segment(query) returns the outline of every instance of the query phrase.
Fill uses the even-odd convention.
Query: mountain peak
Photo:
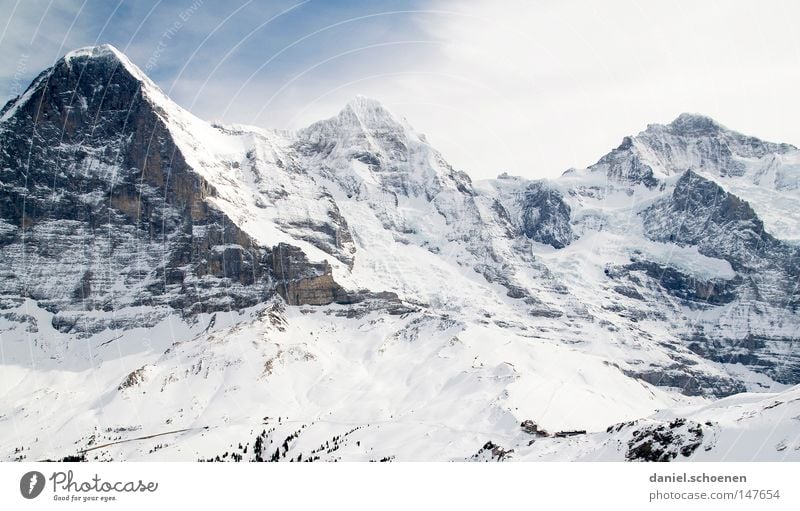
[[[101,44],[76,49],[68,52],[52,66],[41,73],[29,86],[23,94],[9,101],[0,112],[0,123],[6,122],[35,95],[44,93],[45,88],[70,92],[62,108],[73,109],[76,104],[85,107],[94,100],[99,100],[98,109],[104,104],[111,104],[115,100],[113,94],[94,95],[95,90],[115,85],[114,90],[124,95],[138,90],[149,103],[163,114],[175,118],[180,118],[183,125],[193,125],[196,130],[201,130],[199,120],[176,104],[136,65],[122,52],[110,44]],[[126,97],[125,101],[130,101],[130,97]]]
[[[377,99],[366,96],[361,95],[357,95],[347,103],[346,106],[347,107],[358,110],[382,110],[386,111],[386,109],[382,103]]]
[[[57,84],[62,81],[67,84],[65,90],[74,90],[81,83],[87,83],[95,78],[106,85],[113,76],[117,78],[126,73],[114,73],[120,66],[132,79],[156,89],[155,84],[121,52],[109,44],[102,45],[89,46],[70,51],[34,79],[23,94],[11,100],[3,107],[0,122],[6,122],[37,93],[43,93],[44,88],[57,88]],[[75,66],[85,66],[83,71],[77,72]]]
[[[677,132],[682,134],[693,135],[709,134],[717,132],[724,128],[718,123],[710,117],[695,113],[682,113],[667,126],[671,131]]]
[[[102,44],[100,45],[88,46],[76,49],[69,52],[63,57],[66,61],[75,58],[87,57],[92,58],[107,57],[111,56],[119,60],[125,59],[127,60],[123,53],[110,44]]]
[[[69,52],[60,60],[69,67],[74,60],[83,61],[90,61],[93,63],[101,64],[107,62],[117,65],[121,65],[133,78],[153,89],[157,89],[155,83],[137,66],[122,52],[109,43],[79,48]]]
[[[347,124],[354,123],[360,125],[365,128],[370,129],[381,127],[395,126],[396,127],[402,125],[403,121],[389,110],[379,101],[375,99],[359,95],[357,95],[345,105],[338,115],[339,120]]]
[[[380,137],[387,133],[406,134],[414,132],[403,118],[392,113],[378,100],[359,95],[348,101],[342,109],[334,116],[325,120],[318,121],[300,131],[301,136],[308,139],[317,140],[321,138],[337,138],[345,134],[350,134],[359,138],[366,138],[370,143],[374,142],[374,137]]]

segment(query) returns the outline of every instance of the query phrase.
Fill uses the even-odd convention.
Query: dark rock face
[[[615,149],[601,158],[592,168],[604,171],[608,177],[612,180],[634,185],[638,184],[642,184],[649,188],[655,188],[659,183],[655,176],[652,168],[638,157],[633,150],[633,141],[631,137],[625,137],[620,145]]]
[[[670,387],[680,390],[683,394],[691,396],[707,396],[724,397],[746,391],[746,387],[740,382],[730,377],[711,377],[705,374],[694,371],[690,367],[686,367],[680,364],[676,364],[671,367],[654,367],[626,372],[627,375],[640,379],[655,386]]]
[[[548,188],[540,183],[533,183],[524,192],[521,200],[522,220],[522,231],[529,239],[550,245],[557,249],[563,248],[571,243],[574,238],[570,223],[571,208],[564,202],[561,192]]]
[[[646,234],[650,239],[686,246],[696,246],[700,253],[707,256],[728,261],[741,279],[740,292],[746,293],[755,299],[783,307],[787,305],[797,308],[798,300],[793,289],[800,276],[800,255],[795,247],[776,239],[764,230],[764,225],[747,202],[727,192],[715,183],[688,170],[680,179],[671,197],[652,206],[643,212],[643,221]]]
[[[605,274],[614,279],[627,279],[636,283],[640,283],[635,274],[642,274],[657,282],[659,286],[671,295],[682,300],[704,304],[717,305],[729,303],[736,299],[738,287],[742,282],[742,278],[738,276],[731,280],[715,279],[703,279],[690,275],[670,266],[641,260],[626,265],[606,268]],[[614,290],[625,296],[642,300],[643,298],[634,286],[617,286]]]
[[[679,180],[672,195],[642,212],[645,233],[650,239],[682,246],[695,246],[702,255],[727,261],[736,274],[731,280],[704,280],[689,276],[676,269],[644,261],[637,261],[623,267],[608,269],[607,274],[613,278],[623,277],[630,281],[637,274],[644,274],[670,294],[689,303],[703,306],[736,305],[749,318],[737,338],[725,338],[711,332],[699,333],[686,341],[689,349],[705,358],[722,363],[739,363],[783,383],[792,384],[800,380],[800,357],[792,348],[794,340],[779,334],[762,335],[759,322],[770,323],[769,316],[777,310],[796,311],[799,303],[796,292],[797,283],[800,278],[800,255],[797,248],[772,236],[764,230],[764,225],[747,202],[727,192],[715,183],[688,170]]]
[[[295,253],[290,272],[277,263],[271,248],[258,245],[221,211],[212,207],[206,199],[215,195],[217,191],[188,165],[165,125],[164,112],[143,95],[142,84],[112,52],[102,52],[63,59],[31,85],[29,100],[17,106],[0,130],[0,256],[6,264],[0,279],[0,293],[30,297],[52,312],[101,309],[108,311],[135,305],[167,305],[187,313],[244,308],[262,301],[279,289],[294,288],[293,303],[331,303],[342,291],[330,276],[330,269],[310,264]],[[84,323],[62,318],[62,330],[80,329]]]
[[[685,136],[702,137],[715,136],[719,134],[721,130],[721,126],[712,119],[703,115],[683,113],[666,127],[672,133]]]
[[[741,338],[726,338],[708,337],[702,330],[695,333],[686,340],[688,349],[703,357],[720,363],[741,364],[761,373],[765,374],[775,381],[783,384],[792,385],[800,380],[800,362],[797,355],[790,351],[795,342],[795,338],[758,335],[750,333]]]
[[[348,303],[348,296],[346,291],[333,280],[330,265],[326,262],[319,264],[310,263],[303,252],[299,249],[286,244],[278,244],[270,256],[272,273],[276,276],[277,286],[277,291],[289,305],[322,305],[334,302],[341,303]]]
[[[776,243],[775,239],[765,232],[763,224],[748,203],[725,191],[718,185],[689,170],[680,178],[669,202],[649,208],[644,215],[645,226],[651,238],[678,243],[682,246],[691,245],[698,245],[704,253],[713,257],[726,256],[739,265],[746,254],[765,246],[771,247]],[[673,216],[672,221],[666,224],[659,222],[668,214]]]

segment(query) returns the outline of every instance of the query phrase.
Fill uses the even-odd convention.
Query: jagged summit
[[[60,114],[82,112],[99,108],[100,103],[115,103],[121,109],[129,107],[134,97],[140,95],[162,111],[186,118],[192,115],[179,107],[138,67],[123,53],[110,44],[103,44],[80,48],[67,53],[39,75],[22,95],[13,99],[3,108],[1,122],[10,120],[17,111],[26,110],[33,115],[40,110],[34,105],[27,105],[32,98],[53,97],[52,106],[60,106],[56,109]],[[102,89],[104,94],[94,94]]]
[[[369,138],[388,133],[396,133],[411,132],[412,128],[401,118],[390,111],[378,100],[359,95],[346,103],[344,107],[333,117],[316,122],[299,132],[302,138],[310,138],[325,137],[334,132],[356,134]]]
[[[391,112],[377,100],[361,96],[357,96],[351,100],[333,117],[314,123],[298,132],[298,146],[305,152],[325,155],[333,166],[343,168],[349,167],[349,161],[354,159],[376,168],[410,171],[409,160],[413,154],[419,154],[427,144],[422,139],[405,120]]]
[[[109,44],[100,44],[102,45],[89,46],[76,49],[67,53],[52,66],[49,70],[51,74],[66,66],[66,72],[72,72],[75,65],[91,66],[83,69],[83,73],[102,72],[110,79],[115,74],[122,74],[127,78],[146,85],[148,89],[157,90],[161,96],[166,97],[149,77],[121,51]]]
[[[400,118],[394,114],[376,99],[358,95],[349,101],[338,115],[339,117],[346,116],[351,114],[357,116],[360,121],[368,126],[391,123],[399,124]]]
[[[74,58],[87,57],[93,58],[106,57],[113,57],[119,60],[127,59],[124,54],[111,44],[102,44],[78,48],[69,52],[63,56],[66,61]]]
[[[348,101],[343,109],[351,108],[352,109],[359,112],[374,111],[383,111],[389,113],[380,100],[370,97],[358,94]]]
[[[620,145],[591,166],[588,170],[602,172],[615,181],[629,185],[643,184],[652,190],[670,177],[692,169],[708,177],[739,179],[743,189],[731,180],[726,186],[737,186],[737,193],[748,194],[747,186],[768,184],[777,189],[787,189],[796,187],[797,180],[794,163],[776,171],[778,166],[796,161],[800,157],[796,148],[788,144],[777,144],[737,132],[727,128],[708,116],[692,113],[683,113],[668,124],[651,124],[637,135],[624,137]]]
[[[116,67],[120,65],[129,73],[132,78],[145,84],[149,87],[160,90],[150,78],[120,50],[110,44],[103,44],[78,48],[67,53],[53,66],[56,67],[63,62],[70,67],[74,62],[90,61],[100,65],[111,63]]]
[[[701,114],[693,113],[682,113],[667,126],[672,131],[679,134],[688,135],[703,135],[712,134],[725,128],[710,117]]]

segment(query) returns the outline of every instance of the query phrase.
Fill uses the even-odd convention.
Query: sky
[[[294,129],[331,116],[357,94],[373,97],[406,119],[436,147],[452,165],[476,178],[490,178],[504,172],[531,178],[556,177],[568,168],[589,166],[618,144],[625,135],[638,133],[652,123],[668,123],[682,112],[702,113],[735,130],[771,141],[800,145],[800,30],[800,1],[605,1],[601,2],[489,0],[456,1],[212,0],[0,0],[0,90],[5,101],[24,91],[33,78],[70,49],[108,42],[124,52],[179,104],[206,120]]]

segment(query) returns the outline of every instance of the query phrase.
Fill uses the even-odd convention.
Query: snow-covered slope
[[[494,461],[540,461],[544,460],[577,461],[738,461],[800,461],[800,432],[796,422],[800,419],[800,387],[796,386],[779,393],[743,393],[706,404],[663,410],[645,418],[611,425],[604,431],[593,432],[571,431],[558,433],[530,424],[523,424],[516,438],[494,437],[469,460]]]
[[[748,440],[738,452],[731,431],[754,436],[772,423],[779,432],[792,430],[794,419],[759,408],[766,395],[714,399],[747,391],[788,393],[774,398],[790,403],[788,387],[800,381],[800,358],[796,349],[798,256],[789,206],[797,197],[797,149],[736,134],[700,116],[683,115],[668,126],[650,126],[587,169],[570,171],[552,182],[509,177],[475,183],[451,166],[411,125],[376,101],[358,96],[334,116],[295,133],[206,123],[176,105],[119,51],[104,45],[70,52],[3,109],[0,124],[0,259],[0,336],[4,366],[0,383],[0,455],[6,459],[165,459],[282,460],[643,459],[647,450],[628,422],[676,430],[664,452],[679,452],[702,431],[703,454],[713,459],[745,458],[754,451]],[[757,456],[782,460],[794,440],[787,436]],[[747,403],[748,422],[727,420],[738,403]]]

